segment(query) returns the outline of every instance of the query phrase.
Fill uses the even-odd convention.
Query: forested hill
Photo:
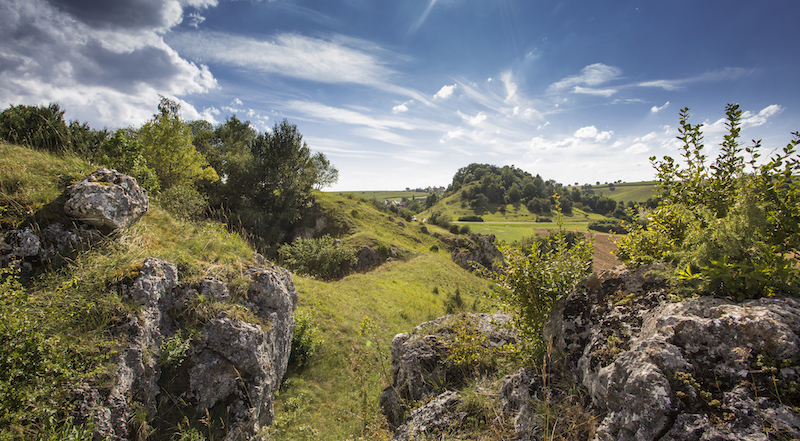
[[[494,165],[473,163],[458,170],[454,176],[449,192],[456,194],[460,192],[461,200],[475,210],[482,210],[488,208],[490,204],[513,204],[520,203],[526,206],[531,213],[546,214],[555,208],[555,196],[558,196],[562,212],[568,215],[572,213],[573,207],[603,215],[625,216],[625,205],[611,198],[595,194],[591,185],[585,184],[580,187],[566,187],[552,179],[544,179],[539,174],[535,175],[512,166],[499,167]],[[629,204],[643,203],[646,201],[629,201]]]

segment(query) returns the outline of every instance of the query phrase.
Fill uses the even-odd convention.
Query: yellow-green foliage
[[[59,155],[10,144],[0,141],[0,208],[4,208],[0,214],[2,220],[0,225],[6,228],[16,226],[37,213],[41,215],[48,211],[49,217],[55,217],[57,211],[61,210],[60,206],[49,209],[48,205],[54,203],[61,195],[65,187],[82,179],[94,169],[84,161],[70,155]]]
[[[800,293],[800,275],[796,257],[800,247],[800,185],[796,177],[800,172],[800,160],[795,149],[800,142],[800,133],[794,133],[794,138],[784,149],[762,164],[758,162],[760,141],[745,150],[751,156],[747,167],[738,141],[742,112],[737,104],[726,107],[728,133],[724,138],[719,156],[708,166],[704,154],[702,124],[694,125],[688,122],[688,108],[681,111],[680,138],[684,142],[682,167],[672,157],[664,157],[662,161],[651,158],[658,175],[661,200],[657,209],[645,215],[644,222],[633,224],[629,235],[618,242],[617,256],[623,261],[635,265],[657,262],[669,263],[673,268],[673,278],[685,287],[743,299],[771,295],[777,292]]]

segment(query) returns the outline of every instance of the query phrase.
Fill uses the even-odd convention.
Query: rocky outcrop
[[[138,220],[147,211],[149,201],[146,191],[139,186],[134,178],[116,171],[103,168],[99,168],[85,179],[68,187],[66,191],[67,200],[64,206],[64,212],[70,217],[97,228],[110,230],[114,230],[130,226]]]
[[[81,388],[76,391],[78,421],[92,419],[98,436],[116,440],[137,438],[148,431],[142,429],[144,422],[133,418],[135,408],[145,409],[151,432],[177,422],[160,419],[164,409],[171,409],[180,415],[194,415],[198,419],[206,415],[224,415],[225,426],[213,428],[219,438],[230,440],[253,440],[258,431],[273,421],[273,397],[287,368],[294,322],[293,312],[297,304],[297,296],[290,273],[278,267],[249,267],[251,282],[245,298],[234,302],[224,281],[208,278],[189,284],[179,282],[177,269],[174,264],[151,258],[143,263],[138,276],[132,284],[124,289],[126,299],[140,309],[119,331],[126,342],[118,357],[114,384],[106,398],[93,389]],[[176,336],[185,335],[190,344],[177,360],[164,360],[163,343]],[[187,321],[201,328],[194,334],[186,330]]]
[[[476,264],[492,269],[496,269],[503,261],[503,256],[495,244],[495,236],[472,233],[466,238],[462,237],[449,238],[438,233],[434,233],[434,237],[438,238],[447,244],[451,251],[451,257],[453,261],[463,268],[468,270],[472,270]]]
[[[569,439],[660,441],[700,441],[800,439],[800,310],[799,298],[778,296],[739,303],[724,298],[698,297],[683,301],[672,301],[672,289],[658,273],[663,268],[651,267],[632,270],[620,267],[588,276],[574,292],[556,304],[544,332],[552,347],[543,370],[522,369],[504,378],[497,394],[503,413],[513,424],[515,440],[545,440],[570,426]],[[381,405],[398,440],[438,434],[441,420],[452,426],[447,433],[464,429],[463,397],[456,394],[469,381],[450,370],[455,338],[462,331],[444,318],[419,326],[413,333],[396,335],[392,344],[394,383],[381,394]],[[424,403],[413,412],[408,403]],[[556,414],[558,422],[545,419]],[[487,378],[471,371],[475,378]]]
[[[393,379],[393,384],[384,390],[380,398],[380,405],[392,429],[397,429],[397,433],[413,434],[420,429],[412,427],[424,419],[417,413],[417,423],[403,417],[409,409],[409,404],[425,400],[437,395],[444,389],[455,390],[464,386],[469,378],[492,370],[492,366],[483,364],[479,357],[473,360],[455,360],[450,357],[454,347],[462,347],[466,344],[477,345],[469,350],[478,351],[492,351],[516,340],[516,336],[510,328],[510,317],[503,313],[490,314],[466,314],[443,317],[416,327],[411,333],[403,333],[395,336],[391,344]],[[428,410],[422,414],[440,416],[441,412]],[[443,407],[449,408],[455,398],[450,396]]]
[[[43,230],[34,229],[29,226],[18,229],[9,230],[0,235],[0,264],[6,265],[12,261],[25,272],[30,272],[34,266],[53,258],[60,254],[69,254],[100,236],[98,230],[89,230],[82,228],[65,228],[61,223],[54,223],[49,225]]]
[[[800,380],[800,299],[785,297],[765,298],[738,303],[722,298],[700,297],[677,303],[667,301],[669,289],[665,282],[647,268],[632,271],[620,267],[591,276],[554,310],[547,334],[563,355],[574,379],[588,390],[594,408],[604,416],[596,430],[595,440],[768,440],[771,433],[792,438],[800,437],[800,418],[787,406],[800,404],[797,385]]]

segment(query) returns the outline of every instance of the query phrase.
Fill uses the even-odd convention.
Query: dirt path
[[[609,269],[622,264],[612,253],[616,248],[616,246],[614,242],[615,236],[611,234],[593,232],[595,236],[593,262],[593,270],[597,271],[605,269]],[[534,230],[537,234],[546,235],[550,232],[546,229],[536,229]]]

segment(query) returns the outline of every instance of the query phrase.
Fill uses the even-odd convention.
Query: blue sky
[[[796,0],[673,2],[610,0],[577,1],[491,0],[261,0],[0,0],[0,105],[60,103],[68,119],[78,119],[98,128],[139,126],[155,113],[160,94],[180,100],[184,118],[220,123],[234,113],[262,132],[284,118],[297,125],[311,149],[325,153],[341,173],[334,190],[375,190],[448,184],[456,170],[473,162],[515,166],[563,184],[646,180],[654,177],[649,156],[678,155],[677,128],[679,109],[690,106],[694,122],[706,124],[706,143],[712,155],[721,141],[725,103],[738,102],[745,112],[743,139],[764,139],[765,153],[784,146],[800,127],[800,28],[796,24],[800,4]]]

